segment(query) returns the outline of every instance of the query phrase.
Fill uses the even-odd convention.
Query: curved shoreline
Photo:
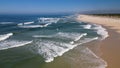
[[[100,45],[102,45],[101,48],[102,53],[103,53],[101,57],[106,61],[107,61],[108,65],[108,67],[106,68],[119,68],[120,67],[119,62],[120,64],[120,58],[119,60],[120,54],[118,52],[120,51],[119,47],[120,49],[119,43],[120,45],[119,39],[120,41],[120,20],[115,18],[104,17],[98,16],[84,15],[78,15],[77,20],[91,23],[96,24],[102,25],[102,26],[106,28],[110,36],[101,42]]]

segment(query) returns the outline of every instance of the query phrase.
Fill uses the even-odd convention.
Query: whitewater
[[[71,58],[71,57],[66,55],[70,53],[72,55],[72,51],[71,53],[69,52],[73,50],[77,51],[79,50],[80,54],[78,61],[80,59],[82,59],[82,61],[80,60],[80,62],[85,61],[83,62],[85,63],[90,62],[92,63],[87,66],[90,66],[85,68],[105,68],[107,64],[107,63],[98,56],[87,47],[82,45],[84,45],[86,43],[94,41],[99,41],[103,40],[109,36],[107,30],[100,25],[92,24],[90,24],[86,22],[78,21],[75,18],[77,17],[73,15],[71,16],[64,16],[60,17],[56,16],[51,16],[47,17],[41,16],[40,17],[36,16],[30,17],[32,18],[27,17],[22,19],[23,18],[18,18],[17,22],[16,20],[13,20],[12,23],[8,21],[6,24],[4,21],[1,21],[0,24],[0,51],[9,50],[13,50],[19,48],[29,48],[25,50],[27,50],[36,55],[36,54],[40,56],[44,61],[45,62],[49,64],[50,63],[53,61],[54,62],[58,57],[62,57],[66,56]],[[95,62],[98,66],[94,66]],[[80,67],[83,68],[84,68],[84,65]],[[94,65],[90,67],[91,64],[93,64]],[[83,56],[85,57],[87,58],[83,58]],[[91,60],[89,59],[93,59],[93,61]]]

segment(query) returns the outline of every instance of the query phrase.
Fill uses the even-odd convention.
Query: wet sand
[[[109,34],[109,37],[104,40],[98,44],[102,46],[100,47],[102,52],[102,56],[101,57],[106,61],[108,65],[107,68],[120,68],[120,52],[119,54],[120,50],[120,19],[118,18],[113,18],[105,17],[97,16],[83,15],[79,15],[77,19],[78,20],[91,23],[99,24],[106,28]]]

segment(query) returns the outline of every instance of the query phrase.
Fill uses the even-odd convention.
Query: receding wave
[[[14,34],[12,33],[7,33],[9,34],[0,35],[0,41],[6,40],[8,38]]]
[[[93,51],[86,47],[82,46],[78,46],[77,48],[73,49],[72,53],[68,52],[70,53],[66,53],[68,54],[64,56],[67,58],[64,58],[68,60],[67,61],[71,64],[71,68],[75,68],[73,67],[78,68],[106,68],[107,67],[107,63],[93,52]]]
[[[8,40],[0,42],[0,50],[3,50],[11,48],[23,46],[29,44],[33,42],[31,41],[23,41],[11,40]]]

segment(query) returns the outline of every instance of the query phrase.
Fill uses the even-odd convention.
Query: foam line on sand
[[[107,30],[109,34],[109,37],[104,40],[102,40],[101,44],[100,42],[101,48],[102,53],[103,53],[101,57],[106,61],[107,61],[108,65],[108,67],[106,68],[120,68],[120,63],[119,65],[120,61],[120,58],[119,60],[120,55],[119,51],[120,53],[120,41],[119,43],[120,39],[120,19],[116,18],[104,17],[99,16],[87,15],[78,15],[77,20],[80,21],[86,22],[94,24],[98,24],[104,26]]]

